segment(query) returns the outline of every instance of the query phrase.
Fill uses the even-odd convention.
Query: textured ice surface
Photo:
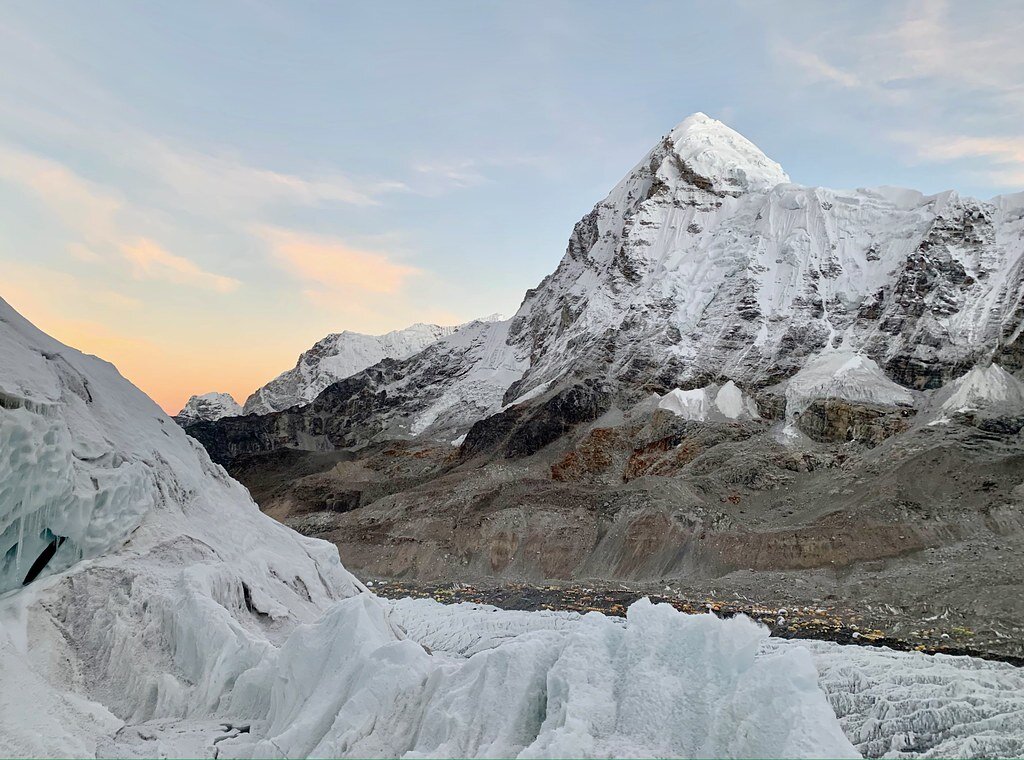
[[[811,652],[820,673],[819,683],[838,716],[847,736],[864,755],[871,757],[927,757],[952,758],[1024,756],[1024,668],[967,657],[902,653],[880,648],[842,646],[826,642],[777,643],[781,646],[804,646]]]
[[[117,722],[218,714],[236,708],[231,693],[241,675],[261,662],[298,624],[316,619],[333,601],[358,592],[360,585],[342,568],[334,546],[300,536],[261,514],[246,492],[148,398],[120,376],[112,365],[67,347],[43,334],[0,301],[0,559],[0,755],[88,755],[91,740]],[[21,587],[33,565],[38,569],[34,582]]]
[[[392,641],[381,605],[359,598],[340,603],[317,624],[296,631],[281,649],[275,673],[265,682],[272,685],[266,737],[251,749],[257,757],[415,756],[492,757],[668,756],[673,757],[857,757],[820,690],[810,655],[799,648],[757,655],[768,630],[744,618],[722,621],[710,616],[684,616],[667,605],[653,605],[643,600],[632,605],[624,622],[596,614],[579,617],[572,626],[549,625],[559,619],[551,615],[490,647],[468,652],[468,656],[429,654],[412,640]],[[465,623],[457,616],[447,620],[456,627]]]
[[[809,652],[818,672],[818,684],[824,691],[850,741],[867,757],[1020,757],[1024,752],[1024,669],[974,658],[897,652],[882,648],[847,646],[826,642],[762,638],[755,659],[797,649]],[[409,636],[440,652],[464,656],[494,648],[531,631],[568,631],[581,622],[577,613],[539,613],[509,612],[483,605],[441,605],[431,600],[394,600],[392,619],[408,630]],[[610,621],[623,626],[619,618]]]

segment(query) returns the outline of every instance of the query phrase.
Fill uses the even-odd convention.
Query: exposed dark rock
[[[829,398],[812,402],[808,408],[796,417],[796,426],[814,440],[824,442],[856,442],[869,446],[876,446],[887,438],[909,429],[909,419],[915,412],[910,409],[871,406],[853,403],[840,399]]]

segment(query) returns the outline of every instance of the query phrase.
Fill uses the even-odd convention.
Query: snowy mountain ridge
[[[404,359],[417,353],[440,339],[453,334],[466,325],[449,326],[421,323],[416,323],[406,328],[379,335],[370,335],[348,331],[328,335],[301,354],[295,366],[255,391],[244,403],[243,414],[267,414],[311,401],[330,384],[352,375],[385,359]],[[506,318],[499,314],[493,314],[478,321],[487,322],[501,321]]]

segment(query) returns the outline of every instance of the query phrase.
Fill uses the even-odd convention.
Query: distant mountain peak
[[[214,421],[225,417],[238,416],[242,414],[242,408],[229,393],[212,392],[200,395],[192,395],[182,410],[174,417],[182,423],[190,423],[198,421]]]

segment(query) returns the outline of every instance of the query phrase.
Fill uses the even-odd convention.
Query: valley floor
[[[624,616],[630,604],[645,596],[657,603],[668,603],[681,612],[692,614],[710,612],[722,618],[745,615],[768,626],[774,637],[785,639],[809,639],[851,645],[882,647],[894,650],[974,657],[1024,667],[1024,657],[1017,653],[1021,642],[1012,640],[1004,645],[999,639],[979,638],[976,632],[941,614],[914,618],[910,611],[890,605],[868,605],[859,610],[832,600],[812,604],[793,605],[793,594],[755,598],[735,593],[719,593],[714,589],[681,586],[676,580],[667,585],[610,582],[586,584],[560,583],[537,585],[518,583],[489,584],[408,582],[397,580],[369,581],[377,595],[392,599],[432,599],[441,603],[468,603],[490,605],[503,610],[520,611],[598,612],[614,616]]]

